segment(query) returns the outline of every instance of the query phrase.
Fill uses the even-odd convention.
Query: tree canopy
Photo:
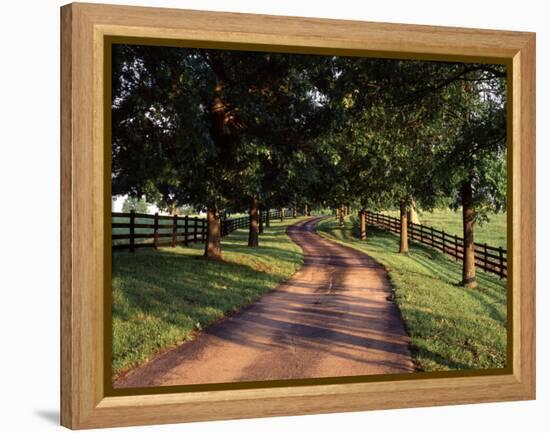
[[[128,194],[133,197],[145,196],[163,210],[186,205],[208,211],[215,226],[220,210],[240,211],[251,206],[267,208],[285,206],[336,207],[346,204],[361,209],[376,210],[416,205],[427,210],[440,205],[472,209],[472,222],[485,219],[488,211],[503,211],[506,205],[506,68],[502,65],[403,60],[125,45],[113,45],[112,150],[112,176],[113,194]]]

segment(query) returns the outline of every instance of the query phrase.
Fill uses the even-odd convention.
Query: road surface
[[[296,274],[250,306],[233,316],[210,327],[194,339],[160,355],[114,383],[115,388],[215,383],[400,373],[413,372],[414,368],[409,348],[409,339],[398,309],[392,299],[392,287],[384,269],[366,254],[323,238],[314,232],[320,218],[312,218],[288,227],[287,234],[304,250],[304,265]]]

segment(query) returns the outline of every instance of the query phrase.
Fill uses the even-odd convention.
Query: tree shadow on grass
[[[412,350],[416,357],[421,358],[429,361],[433,365],[444,366],[430,370],[431,372],[438,371],[461,370],[468,370],[479,369],[479,367],[474,366],[461,362],[451,360],[446,356],[436,352],[431,351],[425,348],[418,349],[420,348],[413,347]]]
[[[167,248],[156,250],[139,250],[134,253],[122,252],[113,254],[113,353],[116,366],[128,364],[133,365],[144,360],[156,350],[187,338],[195,330],[200,330],[226,315],[235,312],[243,306],[251,303],[289,277],[303,263],[303,256],[296,246],[296,251],[272,246],[278,242],[266,242],[269,246],[254,248],[231,243],[238,242],[243,233],[236,233],[230,242],[223,246],[228,261],[196,260],[202,256],[202,245],[196,244],[189,247]],[[230,259],[236,259],[235,254],[243,256],[239,259],[246,263],[235,263]]]

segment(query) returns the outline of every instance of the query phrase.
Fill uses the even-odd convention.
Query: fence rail
[[[188,245],[192,243],[205,243],[207,231],[207,223],[205,218],[173,215],[172,216],[145,214],[133,212],[126,213],[112,212],[112,250],[128,250],[132,252],[139,248],[156,248],[164,246]],[[249,223],[249,216],[230,219],[221,219],[221,235],[225,236],[238,229],[248,227]],[[269,219],[276,219],[281,217],[281,210],[269,210]],[[284,217],[292,217],[296,213],[289,209],[283,209]],[[268,210],[259,213],[263,223],[267,222]]]
[[[413,223],[408,220],[408,235],[409,239],[428,245],[440,251],[453,257],[458,261],[464,258],[463,238],[432,227]],[[507,251],[501,247],[496,247],[490,246],[485,243],[474,243],[475,257],[475,263],[477,267],[491,273],[497,274],[502,278],[507,277]],[[400,222],[399,218],[367,211],[366,214],[366,224],[375,225],[381,227],[395,233],[400,233]]]

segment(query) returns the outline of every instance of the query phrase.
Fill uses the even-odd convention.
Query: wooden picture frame
[[[61,8],[61,412],[61,424],[72,429],[334,412],[531,399],[535,399],[535,35],[531,33],[301,18],[75,3]],[[147,38],[153,43],[186,46],[259,49],[277,51],[419,59],[505,63],[508,67],[509,99],[508,135],[509,163],[508,249],[511,253],[509,264],[509,347],[512,364],[500,374],[476,374],[456,376],[401,378],[397,380],[386,377],[366,382],[219,390],[122,396],[105,395],[104,316],[109,307],[102,289],[110,275],[106,276],[105,226],[111,222],[105,207],[109,172],[105,166],[104,144],[109,120],[104,118],[104,69],[106,40],[111,37],[124,38],[130,37]]]

